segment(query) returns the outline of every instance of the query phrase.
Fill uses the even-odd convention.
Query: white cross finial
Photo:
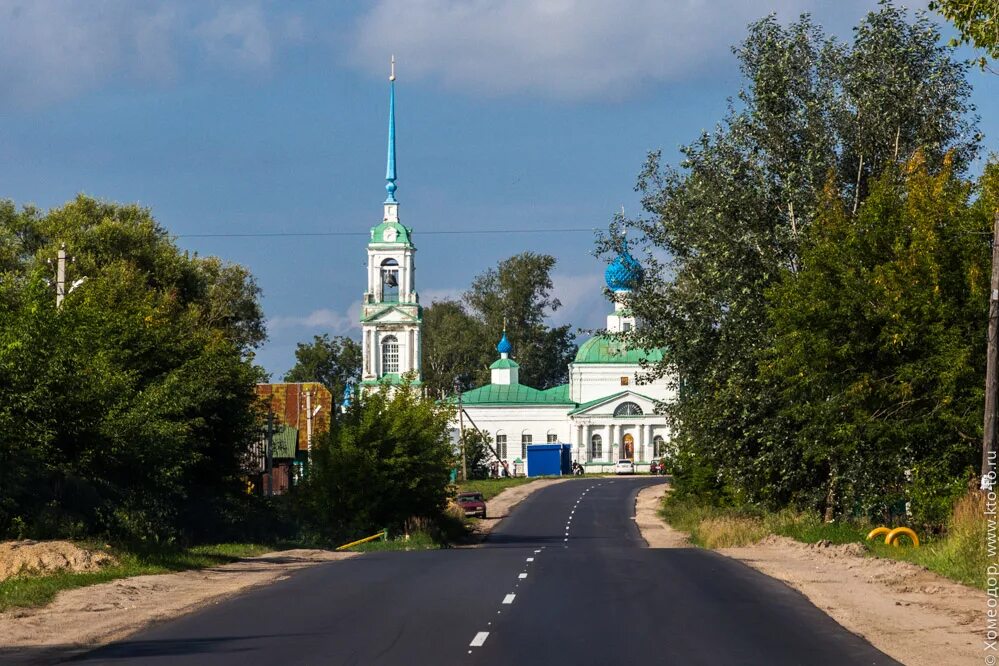
[[[389,80],[394,81],[396,77],[395,74],[395,59],[393,53],[390,60],[390,75]]]

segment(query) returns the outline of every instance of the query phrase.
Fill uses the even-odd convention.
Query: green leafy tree
[[[464,428],[465,463],[469,479],[481,479],[489,477],[489,462],[495,459],[490,449],[493,439],[487,432],[483,432],[473,428]]]
[[[576,354],[575,336],[568,325],[553,327],[548,325],[547,318],[562,306],[554,296],[551,273],[556,261],[552,256],[525,252],[506,259],[475,277],[470,288],[463,294],[463,301],[447,300],[436,302],[424,310],[423,378],[432,395],[438,396],[453,393],[456,380],[462,391],[490,382],[489,366],[497,359],[496,345],[504,325],[513,348],[513,355],[520,365],[520,382],[538,388],[548,388],[567,382],[567,367]]]
[[[45,214],[30,208],[17,212],[10,203],[0,206],[0,236],[8,259],[0,293],[0,490],[0,533],[43,536],[98,534],[138,540],[186,539],[231,534],[247,507],[241,480],[243,454],[258,431],[253,389],[261,371],[252,364],[253,349],[263,340],[263,325],[254,280],[244,269],[214,260],[192,257],[180,251],[146,209],[81,198]],[[48,262],[64,241],[75,259],[68,279],[87,278],[56,310]]]
[[[361,375],[362,353],[360,345],[352,339],[344,336],[335,336],[331,338],[327,333],[320,336],[315,336],[311,344],[299,343],[295,350],[296,363],[283,379],[288,382],[319,382],[329,389],[333,396],[334,404],[339,405],[342,401],[344,390],[348,382],[359,380]]]
[[[769,312],[775,331],[774,345],[764,357],[761,370],[781,388],[782,411],[798,435],[783,455],[799,462],[801,473],[795,484],[784,487],[805,504],[823,508],[829,518],[844,510],[886,514],[892,503],[918,496],[912,507],[918,521],[940,526],[975,462],[981,413],[989,262],[988,232],[992,215],[969,203],[970,187],[946,167],[932,176],[918,153],[903,169],[890,168],[876,184],[856,217],[849,215],[850,205],[831,189],[809,231],[799,272],[790,274],[772,291]],[[994,164],[985,178],[994,182],[997,174]]]
[[[476,277],[465,295],[466,302],[481,323],[481,329],[492,337],[483,337],[483,357],[477,376],[478,383],[489,383],[488,365],[496,358],[495,347],[499,333],[506,323],[507,336],[513,347],[513,355],[520,365],[521,383],[543,389],[567,382],[568,365],[577,351],[570,325],[550,327],[545,319],[561,307],[561,302],[552,294],[553,286],[551,272],[556,262],[553,256],[525,252],[504,260],[494,269],[489,269]]]
[[[961,34],[960,43],[968,43],[985,50],[990,58],[999,60],[999,8],[993,0],[933,0],[929,4],[930,9],[937,11],[957,27]],[[985,59],[981,58],[980,64],[985,67]]]
[[[468,390],[474,387],[475,381],[481,374],[485,351],[489,335],[480,321],[468,313],[462,302],[451,300],[434,301],[423,312],[422,379],[431,396],[440,397],[450,395],[455,389],[455,383],[462,390]]]
[[[397,532],[414,525],[432,525],[441,518],[446,507],[451,470],[456,463],[450,423],[453,413],[447,405],[422,398],[419,391],[408,384],[391,393],[387,388],[360,396],[351,406],[314,445],[312,470],[302,489],[304,520],[321,541],[338,542],[386,528]]]
[[[802,472],[783,456],[795,438],[795,426],[783,411],[772,379],[758,373],[759,361],[775,335],[767,311],[767,293],[786,273],[800,270],[802,238],[815,218],[825,187],[832,187],[854,216],[869,195],[872,179],[921,150],[930,172],[941,170],[946,160],[954,174],[962,174],[977,154],[979,140],[965,76],[968,64],[957,61],[932,24],[923,15],[912,19],[905,11],[886,2],[860,22],[849,44],[828,37],[806,16],[784,28],[772,16],[751,25],[746,40],[735,49],[747,84],[720,127],[684,148],[680,169],[662,164],[659,153],[652,153],[637,182],[648,217],[623,221],[647,246],[645,282],[626,303],[645,324],[634,334],[638,345],[670,349],[664,361],[648,373],[653,376],[679,376],[679,401],[666,407],[685,466],[677,463],[676,476],[681,480],[688,471],[707,493],[727,501],[780,501],[779,490],[794,484],[784,480]],[[616,249],[613,237],[602,244],[604,250]]]

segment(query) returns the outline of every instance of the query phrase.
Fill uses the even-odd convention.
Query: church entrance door
[[[630,460],[634,460],[634,437],[629,433],[624,435],[623,440],[623,452],[622,457]]]

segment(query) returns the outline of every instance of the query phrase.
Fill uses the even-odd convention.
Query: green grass
[[[535,480],[540,477],[507,477],[503,478],[496,478],[473,480],[458,483],[458,492],[481,492],[486,501],[493,498],[505,489],[525,484]]]
[[[690,542],[701,547],[718,548],[751,544],[770,534],[782,535],[804,543],[827,541],[833,544],[861,543],[865,545],[868,555],[912,562],[961,583],[984,589],[987,564],[983,515],[977,499],[970,495],[957,504],[946,535],[922,535],[920,548],[914,548],[904,541],[902,546],[886,546],[880,538],[869,542],[865,538],[872,526],[865,523],[842,521],[826,523],[819,516],[788,511],[769,513],[743,508],[709,506],[688,498],[680,499],[667,496],[658,514],[672,526],[690,534]]]
[[[258,555],[275,550],[274,546],[238,543],[224,543],[198,546],[185,549],[172,549],[142,552],[119,549],[105,549],[116,557],[118,563],[93,572],[69,572],[39,575],[26,574],[0,581],[0,612],[15,607],[35,607],[49,603],[58,592],[133,576],[165,573],[210,567],[235,561],[241,558]],[[93,550],[93,544],[80,544]]]
[[[433,550],[441,548],[440,544],[436,541],[425,530],[411,533],[408,539],[401,537],[385,540],[381,539],[361,544],[348,550],[358,552],[410,551],[417,550]]]

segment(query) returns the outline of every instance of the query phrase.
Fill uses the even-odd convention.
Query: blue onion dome
[[[638,287],[643,277],[643,270],[639,262],[625,249],[607,267],[605,271],[605,281],[608,288],[613,291],[629,291]]]
[[[504,331],[501,339],[497,345],[496,350],[501,354],[509,354],[512,349],[512,344],[508,341],[505,330]]]

